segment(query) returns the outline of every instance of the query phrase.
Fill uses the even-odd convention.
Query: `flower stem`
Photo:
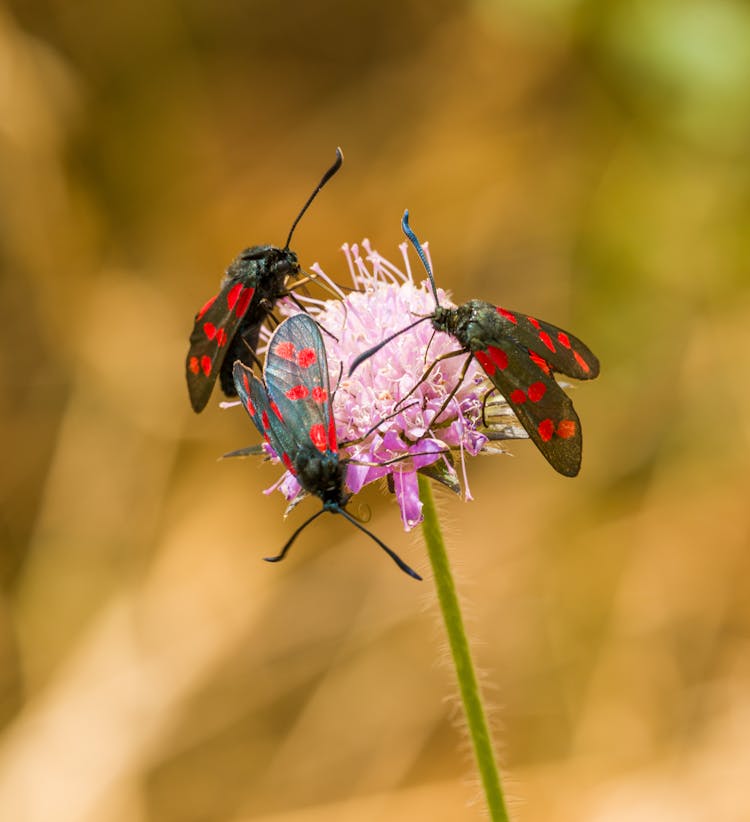
[[[475,673],[455,587],[429,481],[426,477],[419,475],[419,492],[423,507],[424,519],[422,529],[433,571],[439,601],[450,645],[466,718],[478,765],[491,819],[495,822],[505,822],[509,821],[490,735]]]

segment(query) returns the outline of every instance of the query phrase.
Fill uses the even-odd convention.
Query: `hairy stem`
[[[422,526],[425,541],[430,559],[439,601],[448,637],[461,695],[465,715],[475,754],[491,819],[495,822],[509,822],[490,734],[466,635],[455,586],[450,567],[430,485],[428,479],[419,475],[420,498],[423,504],[424,520]]]

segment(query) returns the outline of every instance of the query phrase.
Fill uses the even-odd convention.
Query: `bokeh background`
[[[395,505],[381,489],[364,494],[376,532],[429,578],[419,586],[397,572],[372,544],[334,517],[317,521],[279,567],[259,559],[282,544],[302,512],[284,522],[282,498],[261,495],[279,471],[256,462],[217,463],[217,455],[256,439],[245,414],[211,407],[198,418],[189,409],[182,370],[193,313],[215,290],[226,264],[246,244],[283,243],[293,217],[340,144],[346,163],[299,226],[293,245],[306,267],[317,260],[339,281],[347,279],[340,244],[368,237],[383,254],[396,257],[402,209],[431,249],[439,280],[461,301],[475,296],[528,311],[576,332],[601,356],[602,377],[574,392],[585,430],[584,471],[573,482],[556,475],[528,443],[515,443],[512,456],[477,459],[469,468],[474,503],[439,495],[488,697],[514,815],[517,822],[750,820],[750,506],[750,385],[746,363],[750,342],[750,8],[740,0],[341,2],[11,0],[0,9],[0,245],[2,309],[0,424],[3,435],[0,632],[0,816],[14,822],[313,822],[319,820],[484,819],[419,533],[404,534]]]

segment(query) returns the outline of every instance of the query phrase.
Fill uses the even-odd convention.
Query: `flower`
[[[483,402],[493,387],[473,357],[467,364],[467,355],[439,358],[457,350],[456,342],[449,334],[435,332],[430,322],[423,322],[396,337],[347,377],[352,361],[369,347],[435,310],[434,298],[426,283],[415,285],[409,263],[407,243],[399,245],[404,263],[403,271],[381,256],[365,239],[361,245],[342,246],[355,290],[345,294],[315,263],[310,269],[342,298],[322,300],[296,296],[323,328],[333,395],[333,408],[341,458],[347,461],[346,484],[353,494],[379,478],[390,477],[406,531],[422,521],[417,479],[418,470],[436,479],[460,494],[461,487],[453,455],[459,456],[466,500],[471,498],[465,471],[465,455],[502,451],[495,440],[527,436],[497,392],[483,410]],[[293,506],[301,497],[301,487],[289,471],[267,491],[280,490]],[[299,313],[300,308],[293,300],[284,300],[280,306],[283,314]],[[438,290],[441,306],[452,306],[445,292]],[[457,385],[466,366],[465,378]]]

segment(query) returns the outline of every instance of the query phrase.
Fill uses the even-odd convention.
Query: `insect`
[[[271,313],[277,300],[288,293],[286,282],[288,277],[298,277],[301,272],[297,256],[289,247],[296,226],[320,190],[339,169],[343,161],[341,150],[337,148],[335,162],[325,173],[295,219],[283,248],[267,245],[255,246],[245,249],[231,263],[225,273],[218,294],[211,298],[197,313],[186,360],[186,373],[189,396],[194,412],[199,413],[206,406],[218,375],[223,393],[231,397],[236,396],[232,373],[233,364],[237,359],[249,365],[256,360],[255,354],[261,326]]]
[[[434,329],[452,335],[461,347],[438,358],[429,367],[418,384],[425,380],[442,359],[469,354],[456,386],[434,419],[440,415],[463,380],[473,358],[479,363],[495,387],[506,400],[535,445],[555,470],[566,476],[576,476],[580,469],[582,450],[581,424],[572,403],[553,376],[557,373],[583,380],[593,379],[599,375],[599,362],[595,355],[575,336],[545,321],[479,300],[471,300],[456,308],[445,308],[440,305],[432,271],[423,249],[409,225],[407,210],[402,220],[402,229],[416,250],[427,272],[436,304],[435,310],[359,355],[350,366],[350,375],[359,365],[400,334],[429,319]]]
[[[322,499],[323,507],[304,522],[292,535],[277,556],[265,558],[272,563],[283,559],[298,535],[314,520],[326,511],[341,515],[376,542],[406,574],[416,579],[422,578],[388,547],[347,512],[346,505],[351,496],[345,489],[346,460],[340,459],[331,399],[327,358],[320,330],[315,321],[307,314],[297,314],[283,321],[274,332],[269,341],[262,381],[254,375],[252,369],[238,361],[234,363],[233,374],[236,389],[243,405],[260,433],[306,492]]]

